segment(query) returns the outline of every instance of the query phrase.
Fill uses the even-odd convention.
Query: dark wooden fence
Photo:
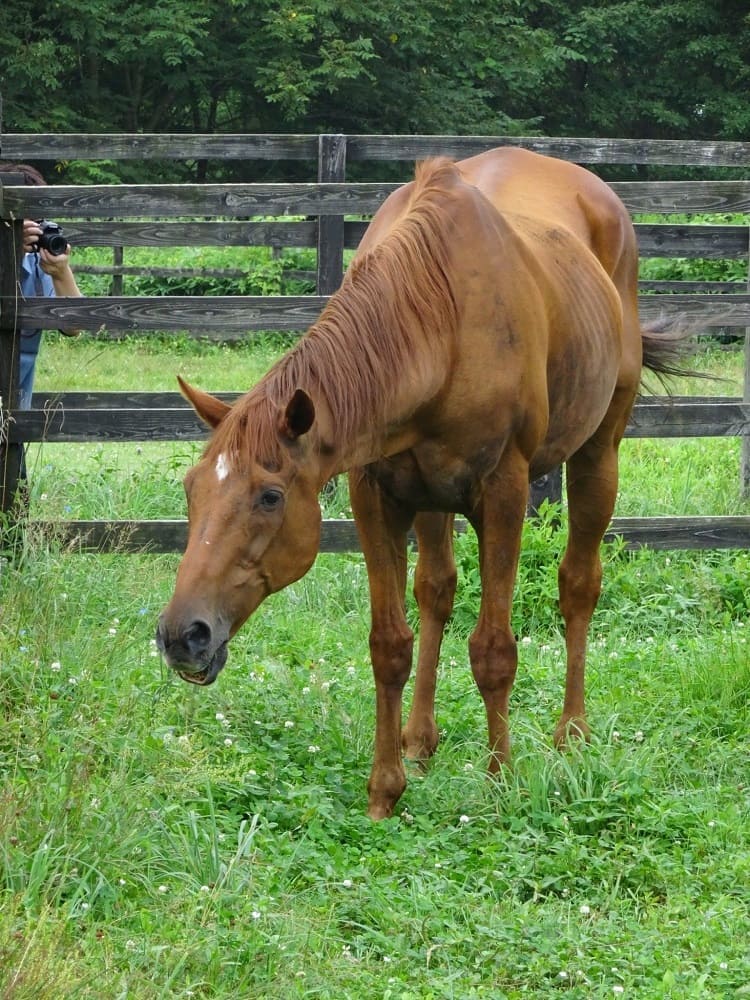
[[[698,180],[624,180],[611,184],[633,214],[657,214],[663,221],[636,225],[642,257],[748,260],[749,225],[704,225],[670,221],[671,216],[687,213],[747,213],[750,209],[750,179],[715,179],[716,167],[750,168],[750,144],[661,141],[456,136],[262,135],[7,135],[0,137],[0,156],[11,161],[90,159],[302,160],[311,163],[309,183],[190,184],[0,187],[0,394],[2,398],[2,504],[7,510],[16,487],[20,446],[27,441],[144,441],[200,438],[205,432],[178,393],[36,393],[30,412],[14,408],[18,326],[74,326],[112,336],[145,331],[177,331],[224,340],[250,335],[258,330],[305,330],[342,279],[344,250],[356,247],[371,215],[396,184],[345,181],[348,162],[402,161],[404,182],[410,177],[414,160],[437,154],[462,157],[502,144],[517,145],[589,165],[628,165],[635,174],[639,165],[701,168]],[[317,248],[316,295],[297,296],[133,297],[118,295],[97,298],[17,300],[14,261],[19,257],[21,221],[25,217],[59,219],[75,246],[257,246]],[[639,437],[742,436],[745,458],[737,487],[749,492],[750,380],[746,371],[744,396],[712,398],[645,398],[637,407],[627,433]],[[642,288],[641,311],[644,319],[680,314],[707,328],[718,323],[742,333],[750,324],[750,295],[746,282],[652,282]],[[622,535],[628,545],[667,548],[747,547],[750,543],[750,517],[615,518],[610,534]],[[81,549],[175,551],[185,546],[185,521],[69,522],[54,528]],[[322,550],[341,551],[358,547],[352,523],[334,521],[324,524]],[[112,272],[122,274],[125,265],[115,264]]]

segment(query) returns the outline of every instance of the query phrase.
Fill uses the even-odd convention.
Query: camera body
[[[63,234],[62,226],[54,222],[45,220],[39,220],[38,224],[42,229],[42,233],[38,240],[37,249],[45,249],[54,256],[58,256],[66,253],[68,244],[67,240]]]

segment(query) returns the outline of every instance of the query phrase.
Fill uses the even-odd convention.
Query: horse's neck
[[[378,459],[407,450],[415,445],[421,437],[412,418],[418,399],[423,396],[427,399],[428,393],[415,379],[411,393],[403,392],[397,395],[387,412],[375,412],[363,413],[361,421],[344,436],[340,432],[334,412],[322,391],[317,395],[316,408],[317,457],[320,464],[320,476],[323,484],[332,476],[344,472],[353,467],[365,465]]]

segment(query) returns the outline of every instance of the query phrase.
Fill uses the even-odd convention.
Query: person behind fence
[[[23,255],[20,267],[19,284],[21,297],[81,296],[70,262],[71,246],[56,226],[25,218],[23,225]],[[19,409],[31,409],[31,404],[36,364],[41,341],[42,329],[22,328],[20,344]],[[2,163],[0,167],[0,173],[23,174],[25,185],[42,185],[46,183],[39,171],[27,164]],[[76,329],[66,329],[59,331],[68,336],[76,336],[80,331]]]

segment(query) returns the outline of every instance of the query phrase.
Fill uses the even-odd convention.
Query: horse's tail
[[[663,318],[651,321],[641,327],[643,354],[643,367],[655,374],[663,381],[675,377],[690,377],[711,378],[707,373],[694,370],[685,364],[687,358],[695,354],[697,346],[693,337],[703,328],[690,324],[679,317],[675,319]]]

